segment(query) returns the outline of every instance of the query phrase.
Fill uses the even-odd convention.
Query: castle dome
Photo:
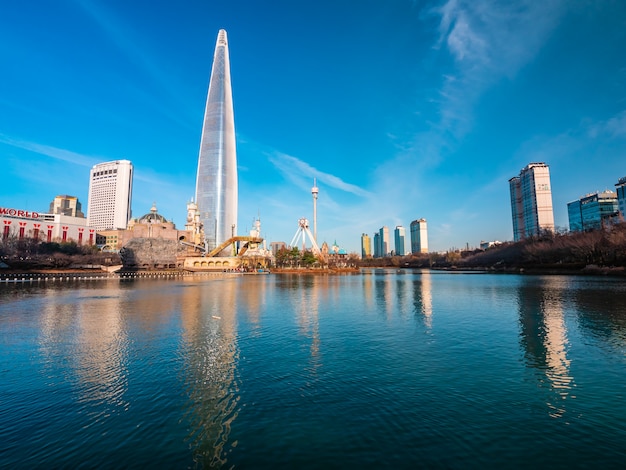
[[[157,212],[156,204],[154,203],[149,213],[146,214],[137,219],[137,223],[143,224],[158,223],[167,223],[166,218]]]

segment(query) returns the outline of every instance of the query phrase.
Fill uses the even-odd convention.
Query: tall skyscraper
[[[396,226],[394,233],[395,249],[395,254],[399,256],[403,256],[406,254],[405,249],[405,244],[406,232],[404,226]]]
[[[514,239],[516,241],[539,234],[543,231],[554,231],[554,222],[549,167],[544,163],[531,163],[522,169],[519,176],[509,179]]]
[[[389,231],[388,226],[384,226],[379,229],[380,243],[380,256],[383,257],[389,256],[390,252]]]
[[[377,232],[374,235],[374,253],[373,258],[378,258],[382,257],[381,252],[381,241],[380,234],[381,233]]]
[[[411,246],[411,250],[413,254],[422,253],[428,253],[427,221],[423,218],[419,219],[411,222],[410,226]]]
[[[237,233],[236,229],[238,204],[238,190],[236,148],[230,69],[227,35],[225,30],[220,30],[217,38],[205,110],[198,163],[196,186],[196,199],[208,249],[212,250]]]
[[[133,176],[133,164],[127,160],[118,160],[98,164],[92,167],[90,174],[90,180],[88,200],[88,219],[87,224],[97,230],[126,229],[131,216],[131,211]]]
[[[372,256],[371,239],[367,234],[363,233],[361,237],[361,245],[362,259],[369,258]]]

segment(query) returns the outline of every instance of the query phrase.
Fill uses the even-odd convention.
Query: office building
[[[619,211],[622,219],[626,218],[626,176],[619,179],[616,185],[616,191]]]
[[[373,258],[378,258],[382,257],[381,252],[380,234],[381,233],[377,232],[374,235],[374,253]]]
[[[125,229],[131,217],[131,209],[133,178],[133,164],[127,160],[118,160],[98,164],[91,168],[88,202],[88,225],[98,230]]]
[[[197,204],[208,250],[212,250],[236,234],[238,203],[238,189],[235,133],[228,44],[226,31],[220,30],[217,38],[205,110],[198,162],[195,200]]]
[[[387,226],[384,226],[379,229],[380,257],[384,257],[389,256],[391,251],[389,237],[389,230]]]
[[[554,222],[549,167],[544,163],[531,163],[522,169],[519,175],[509,179],[514,240],[518,241],[528,237],[538,235],[545,231],[554,231]]]
[[[84,214],[82,211],[82,206],[77,197],[66,195],[59,195],[50,203],[49,214],[60,214],[68,216],[75,217],[84,218]]]
[[[411,250],[413,254],[422,253],[428,253],[427,221],[423,218],[411,221],[410,228],[411,246]]]
[[[371,239],[368,234],[363,233],[361,237],[361,255],[363,259],[372,257],[372,254]]]
[[[395,249],[395,255],[402,256],[406,255],[405,247],[405,243],[406,233],[404,226],[396,226],[394,233]]]
[[[607,191],[590,194],[575,201],[568,203],[568,215],[570,231],[584,231],[601,228],[603,224],[617,217],[619,211],[618,204],[617,193],[612,191]]]

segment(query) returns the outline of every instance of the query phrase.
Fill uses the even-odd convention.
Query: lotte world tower
[[[214,56],[205,110],[198,163],[195,198],[203,228],[208,251],[212,250],[236,234],[238,193],[236,147],[233,108],[227,35],[225,30],[219,30]]]

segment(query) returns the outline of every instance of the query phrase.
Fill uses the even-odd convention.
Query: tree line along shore
[[[350,273],[369,267],[394,268],[421,268],[451,270],[487,270],[497,272],[556,273],[570,273],[626,275],[626,223],[622,222],[591,231],[558,233],[548,232],[517,242],[506,242],[485,250],[449,250],[445,252],[360,259],[355,253],[330,263],[317,262],[310,252],[293,250],[278,255],[271,269],[275,273],[317,273],[321,272]],[[81,246],[74,243],[53,243],[27,239],[2,239],[0,243],[0,264],[3,272],[80,272],[122,265],[119,254],[99,251],[95,246]]]

